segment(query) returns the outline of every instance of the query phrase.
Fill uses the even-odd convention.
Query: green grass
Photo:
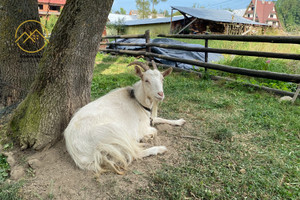
[[[9,177],[9,173],[10,167],[8,163],[7,162],[7,157],[2,154],[0,154],[0,199],[3,200],[17,200],[21,199],[18,193],[20,188],[22,184],[21,182],[14,183],[8,184],[10,183],[5,183],[5,180]]]
[[[22,183],[20,182],[16,183],[10,183],[12,184],[5,183],[1,183],[0,186],[0,199],[3,200],[19,200],[23,199],[19,196],[19,191],[22,185]]]
[[[0,183],[6,180],[9,174],[8,174],[10,167],[8,163],[7,162],[7,157],[2,154],[0,154]]]
[[[300,174],[299,170],[300,156],[300,110],[299,99],[293,106],[289,103],[279,103],[277,96],[245,87],[239,83],[231,83],[223,81],[216,82],[200,79],[195,75],[183,73],[174,73],[165,79],[165,93],[167,97],[160,109],[159,115],[165,118],[185,118],[188,124],[179,130],[175,128],[168,136],[174,141],[174,136],[179,144],[176,148],[180,158],[172,165],[164,164],[162,168],[150,175],[148,189],[141,188],[134,194],[128,194],[130,199],[257,199],[298,199],[300,195]],[[116,87],[133,84],[136,80],[132,69],[127,69],[126,64],[133,58],[115,57],[107,55],[98,55],[96,60],[102,63],[95,66],[94,85],[100,84],[105,90],[98,88],[92,92],[95,98]],[[183,136],[191,136],[197,139],[186,138]]]
[[[220,64],[242,68],[275,72],[291,74],[300,74],[300,61],[282,59],[264,58],[245,56],[224,55],[224,59],[217,63]],[[213,48],[228,49],[242,50],[257,51],[263,51],[270,52],[283,53],[300,54],[300,50],[299,45],[289,44],[280,44],[249,42],[242,42],[220,41],[213,40],[209,42],[209,47]],[[268,79],[256,78],[234,74],[213,70],[209,70],[211,75],[216,75],[234,78],[240,82],[254,84],[292,92],[295,92],[297,85],[293,83],[289,83],[285,82]],[[204,45],[204,40],[180,39],[179,40],[187,43],[191,43]],[[202,68],[198,71],[204,71]]]
[[[166,98],[159,110],[159,115],[165,118],[175,119],[184,118],[188,123],[182,128],[174,128],[172,133],[164,133],[173,141],[177,141],[174,145],[178,154],[178,159],[171,165],[164,162],[162,168],[155,171],[148,176],[149,184],[147,188],[140,188],[134,193],[126,194],[129,199],[244,199],[299,199],[300,193],[300,173],[299,169],[300,157],[300,100],[296,101],[294,105],[278,102],[279,97],[265,92],[246,87],[239,83],[220,81],[216,82],[199,78],[193,74],[181,73],[173,73],[165,79],[165,90]],[[132,67],[126,66],[135,59],[131,57],[119,57],[97,54],[92,87],[92,99],[98,98],[115,88],[131,85],[138,80]],[[0,181],[0,199],[19,199],[18,193],[21,183],[7,185]],[[7,178],[8,165],[5,156],[0,156],[0,176],[3,180]],[[192,136],[192,138],[187,138],[183,136]]]

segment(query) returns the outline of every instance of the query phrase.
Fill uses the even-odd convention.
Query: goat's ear
[[[169,75],[169,73],[170,75],[173,69],[171,66],[170,68],[166,70],[163,72],[162,73],[163,77],[165,77]]]
[[[136,66],[135,67],[135,71],[137,75],[141,78],[143,77],[143,74],[140,67]]]

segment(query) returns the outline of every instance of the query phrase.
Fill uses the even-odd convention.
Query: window
[[[38,7],[40,10],[43,10],[43,5],[39,4]]]
[[[270,18],[274,18],[274,15],[272,14],[270,14]]]
[[[251,10],[254,10],[254,7],[252,7]]]
[[[50,10],[59,11],[60,11],[60,6],[54,6],[50,5]]]

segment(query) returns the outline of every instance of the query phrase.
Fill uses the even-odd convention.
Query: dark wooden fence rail
[[[296,44],[300,44],[300,37],[298,36],[250,36],[244,35],[246,36],[238,35],[191,35],[173,34],[159,34],[158,37],[176,38],[189,39],[199,39],[218,40],[236,41],[251,42],[257,42],[276,43],[281,43]]]
[[[136,55],[134,56],[142,55],[148,57],[155,57],[168,60],[190,64],[192,65],[205,67],[209,69],[219,70],[222,71],[237,74],[250,76],[255,77],[265,78],[274,80],[278,80],[288,82],[300,83],[300,75],[288,74],[274,72],[258,70],[252,70],[243,68],[233,67],[225,65],[216,64],[201,62],[202,61],[191,60],[179,58],[172,57],[159,54],[151,53],[144,51],[119,50],[105,49],[104,49],[100,51],[107,52],[111,52],[130,55]]]
[[[223,40],[232,41],[255,42],[280,43],[293,44],[300,44],[300,36],[251,36],[229,35],[183,35],[161,34],[157,36],[160,37],[190,39],[205,39],[205,47],[190,47],[179,45],[172,45],[156,43],[149,43],[150,35],[149,31],[146,31],[145,34],[137,35],[123,35],[102,37],[105,39],[115,39],[115,43],[101,43],[101,44],[121,46],[140,46],[146,49],[146,51],[116,50],[118,49],[101,49],[102,52],[115,53],[138,56],[142,55],[151,58],[155,57],[168,60],[189,64],[202,67],[206,69],[212,69],[231,73],[263,78],[288,82],[299,83],[298,89],[300,86],[300,75],[294,74],[277,73],[268,71],[247,69],[218,64],[208,63],[207,60],[208,53],[216,53],[240,55],[249,56],[262,57],[286,59],[300,60],[300,54],[275,53],[269,52],[248,51],[227,49],[208,48],[208,40]],[[157,47],[171,49],[187,50],[188,51],[205,52],[205,62],[171,57],[159,54],[151,53],[151,47]],[[145,43],[122,43],[116,42],[116,38],[145,38]],[[293,96],[298,96],[299,89]]]
[[[103,44],[121,46],[140,46],[145,48],[146,47],[156,47],[172,49],[185,50],[189,51],[202,52],[218,53],[225,54],[245,55],[245,56],[266,57],[276,58],[287,59],[300,60],[300,54],[295,54],[277,53],[267,52],[247,51],[240,50],[222,49],[211,48],[199,47],[193,47],[178,45],[172,45],[156,43],[147,43],[143,44],[139,43],[120,43],[116,42],[118,43],[100,43]]]

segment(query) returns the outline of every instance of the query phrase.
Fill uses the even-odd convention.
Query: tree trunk
[[[9,126],[9,132],[13,138],[19,142],[23,149],[31,147],[38,150],[52,145],[60,138],[70,119],[76,110],[88,103],[90,100],[90,89],[92,78],[95,57],[99,47],[102,33],[106,24],[107,18],[112,6],[113,0],[68,0],[57,23],[52,32],[49,44],[40,62],[39,71],[29,93],[23,102],[19,106],[13,116]]]
[[[16,44],[16,36],[20,35],[24,31],[29,33],[34,31],[36,29],[42,33],[41,24],[30,22],[18,29],[17,34],[15,34],[19,25],[27,20],[35,20],[39,21],[38,8],[37,0],[0,0],[0,31],[1,29],[0,38],[0,104],[7,106],[20,101],[25,97],[34,79],[38,67],[38,63],[42,54],[41,51],[34,54],[28,53],[20,49],[18,45],[18,42],[22,48],[31,51],[35,49],[40,49],[44,44],[44,40],[40,38],[34,42],[30,40],[24,43],[23,43],[26,37],[22,37]]]

